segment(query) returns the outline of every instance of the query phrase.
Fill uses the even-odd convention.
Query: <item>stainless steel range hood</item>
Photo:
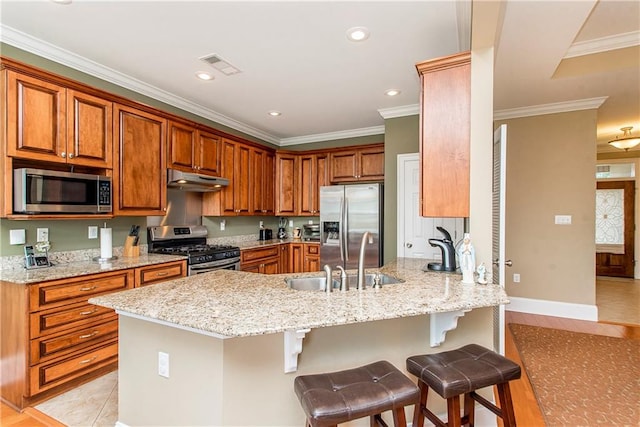
[[[229,180],[224,178],[215,177],[193,173],[188,173],[172,169],[167,169],[167,187],[184,191],[199,192],[212,192],[221,190],[229,185]]]

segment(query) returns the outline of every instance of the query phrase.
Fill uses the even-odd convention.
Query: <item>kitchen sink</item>
[[[387,275],[379,272],[380,284],[382,285],[386,285],[402,283],[405,281],[391,276]],[[365,286],[370,287],[373,285],[376,273],[366,273],[365,276]],[[357,275],[353,274],[354,275],[348,275],[347,278],[350,288],[355,288],[357,283]]]
[[[289,288],[296,290],[301,290],[305,291],[312,290],[326,290],[326,277],[301,277],[299,278],[289,278],[285,279],[285,282]],[[388,285],[392,284],[403,283],[404,281],[388,275],[380,273],[379,276],[381,285]],[[373,285],[376,274],[374,273],[365,274],[365,285],[370,288]],[[357,282],[357,275],[348,275],[347,279],[350,289],[355,289]],[[340,289],[340,280],[334,279],[332,283],[334,289]]]
[[[289,288],[296,290],[301,290],[305,291],[312,290],[326,290],[326,277],[301,277],[299,278],[289,278],[285,279],[285,282]],[[340,283],[336,280],[333,280],[333,288],[339,288]]]

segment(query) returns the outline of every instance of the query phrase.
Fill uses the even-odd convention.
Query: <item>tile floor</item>
[[[116,425],[118,414],[118,374],[116,370],[83,385],[35,406],[36,409],[70,427],[112,427]]]

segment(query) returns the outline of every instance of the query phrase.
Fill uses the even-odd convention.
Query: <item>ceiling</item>
[[[384,118],[418,113],[419,79],[414,67],[417,62],[469,49],[472,10],[469,1],[362,1],[358,2],[324,1],[273,2],[217,1],[102,1],[76,0],[63,6],[48,0],[32,1],[0,0],[0,41],[69,66],[281,146],[355,136],[383,134]],[[496,118],[576,108],[602,102],[598,116],[598,137],[600,144],[614,137],[622,126],[634,126],[634,134],[640,133],[640,2],[615,0],[551,2],[511,0],[502,4],[502,23],[496,48],[494,96]],[[241,71],[228,77],[198,58],[215,53]],[[363,25],[370,30],[370,38],[360,43],[347,40],[346,29]],[[202,81],[195,78],[196,71],[210,71],[215,80]],[[402,92],[390,98],[383,92],[392,88]],[[283,113],[277,118],[267,114],[274,109]]]

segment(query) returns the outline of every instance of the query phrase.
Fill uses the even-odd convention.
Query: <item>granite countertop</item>
[[[120,257],[110,262],[100,263],[96,261],[82,261],[56,264],[50,267],[30,270],[24,269],[0,270],[0,280],[20,284],[29,284],[78,276],[139,267],[187,259],[183,256],[149,254],[145,254],[138,257]]]
[[[347,292],[299,291],[287,288],[284,281],[285,277],[322,277],[324,273],[308,273],[267,275],[238,271],[221,270],[93,298],[88,302],[113,309],[124,315],[130,315],[224,337],[238,337],[282,332],[286,330],[323,327],[493,306],[509,303],[508,298],[503,289],[496,285],[461,284],[461,275],[421,271],[427,260],[421,259],[400,258],[379,269],[367,269],[367,272],[379,271],[406,281],[400,284],[386,285],[379,289],[351,290]]]

